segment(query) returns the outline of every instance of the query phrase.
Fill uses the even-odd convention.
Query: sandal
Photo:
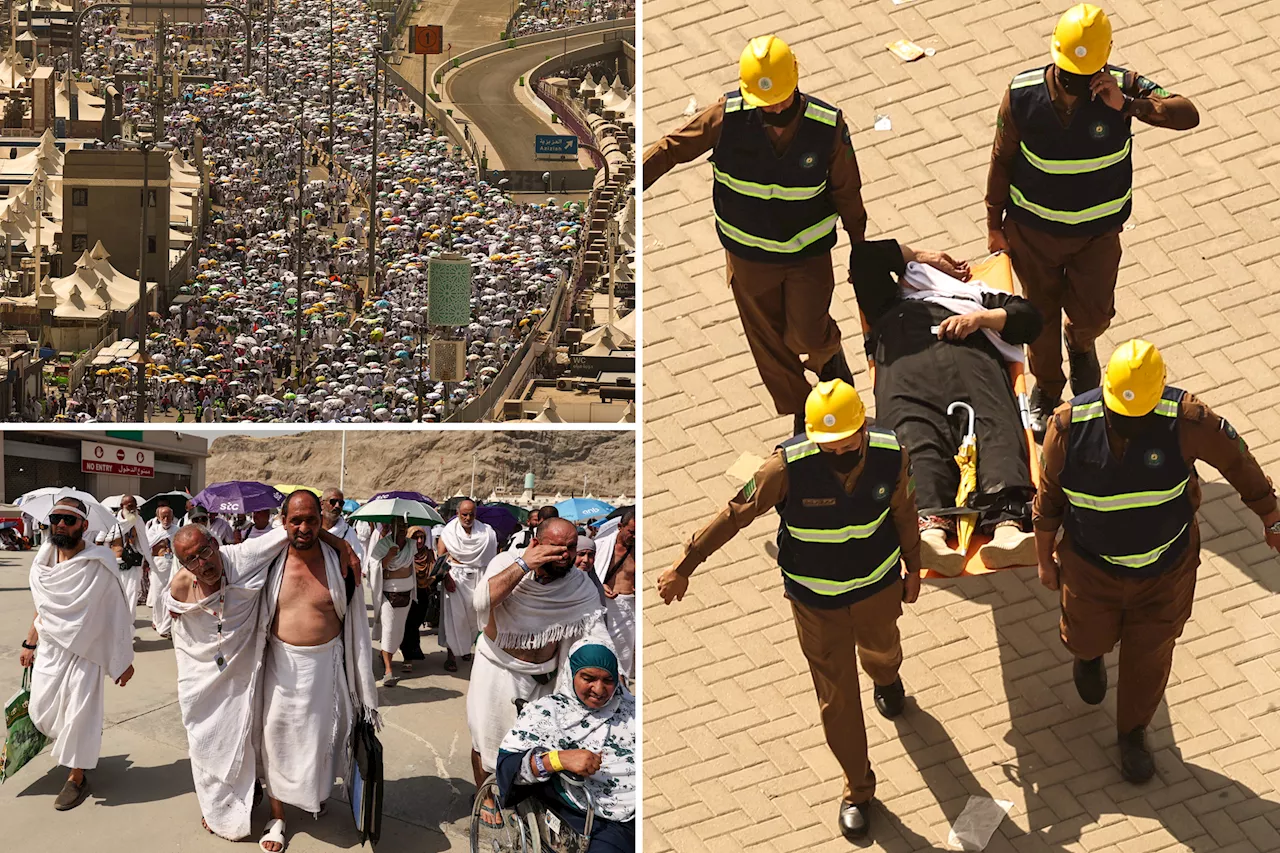
[[[260,839],[259,844],[260,849],[266,853],[279,853],[285,849],[285,821],[281,819],[272,819],[266,826]],[[275,843],[280,845],[279,851],[269,851],[265,845],[267,843]]]
[[[501,828],[505,823],[499,810],[497,809],[496,804],[488,803],[481,805],[480,814],[481,822],[486,826],[493,828]],[[496,818],[496,820],[486,819],[486,816],[490,818]]]

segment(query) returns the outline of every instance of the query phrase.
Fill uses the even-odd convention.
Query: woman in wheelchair
[[[504,807],[509,808],[528,796],[538,797],[548,809],[580,834],[584,832],[588,807],[595,813],[587,853],[633,853],[635,847],[636,775],[635,697],[618,681],[618,661],[613,648],[591,637],[577,642],[570,652],[571,686],[527,705],[500,746],[496,773]],[[584,787],[566,783],[563,775],[571,772],[583,778]]]

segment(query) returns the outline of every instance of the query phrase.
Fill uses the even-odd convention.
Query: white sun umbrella
[[[400,498],[387,498],[371,501],[350,515],[349,519],[373,522],[390,523],[399,520],[411,525],[420,525],[443,524],[444,520],[435,509],[421,502]]]
[[[114,513],[88,493],[68,487],[58,489],[40,489],[23,495],[19,500],[23,512],[42,524],[47,524],[47,516],[57,501],[66,498],[75,498],[86,506],[90,532],[107,532],[117,523]]]
[[[125,495],[121,494],[107,497],[101,501],[102,506],[106,508],[113,513],[118,512],[121,506],[121,501]],[[142,505],[143,501],[141,496],[133,495],[138,505]]]

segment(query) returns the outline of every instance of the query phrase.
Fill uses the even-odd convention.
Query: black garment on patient
[[[929,330],[954,313],[940,305],[920,300],[901,299],[896,278],[906,272],[897,241],[887,240],[856,244],[851,251],[850,268],[856,297],[871,330],[866,339],[867,352],[876,362],[876,424],[893,430],[910,454],[917,488],[917,509],[922,516],[953,513],[960,472],[953,458],[967,430],[967,413],[959,409],[949,418],[945,410],[954,400],[969,403],[974,409],[978,451],[978,490],[968,500],[969,508],[981,510],[984,524],[1026,519],[1032,490],[1025,435],[1004,359],[981,330],[960,341],[941,341]],[[1008,315],[1001,337],[1013,346],[1031,342],[1039,333],[1042,319],[1030,302],[1010,294],[983,294],[984,309],[1004,308]]]

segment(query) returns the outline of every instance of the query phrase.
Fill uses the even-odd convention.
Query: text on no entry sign
[[[578,138],[573,135],[541,135],[536,135],[535,146],[535,155],[578,155]]]
[[[112,474],[150,478],[155,477],[155,451],[87,441],[82,441],[82,473]]]

